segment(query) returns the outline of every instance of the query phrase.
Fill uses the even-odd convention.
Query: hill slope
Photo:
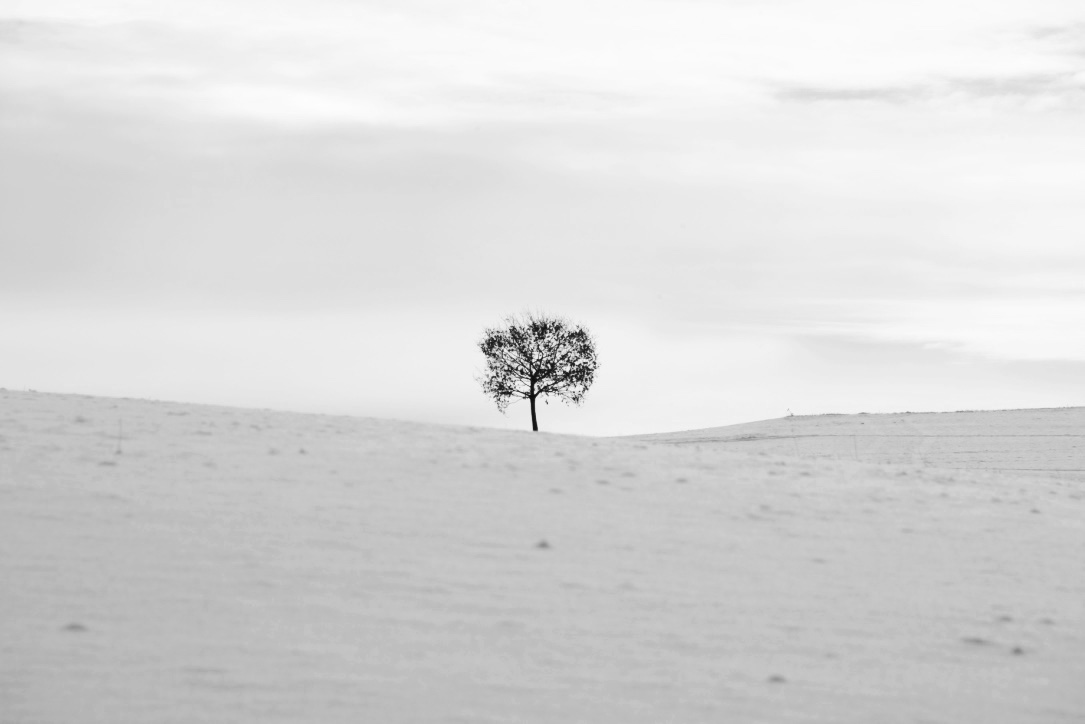
[[[271,412],[0,391],[0,720],[7,722],[555,722],[1080,722],[1085,715],[1085,496],[1077,483],[747,454],[739,451]]]
[[[1085,481],[1085,408],[1071,408],[962,412],[797,416],[700,430],[637,436],[642,441],[681,445],[701,445],[810,458],[901,464],[1050,476],[1062,479]]]

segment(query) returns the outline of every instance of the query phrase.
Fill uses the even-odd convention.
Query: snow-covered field
[[[1085,482],[1085,408],[1007,410],[1002,411],[797,416],[701,430],[641,436],[646,441],[686,445],[711,444],[715,446],[804,457],[988,471],[1035,476],[1040,475]]]
[[[152,402],[0,391],[0,721],[7,723],[296,722],[856,722],[1085,722],[1085,489],[1081,480],[1058,475],[1023,477],[921,468],[914,463],[968,466],[972,425],[1014,438],[1011,444],[984,437],[984,455],[1014,452],[1028,464],[979,466],[1085,468],[1081,458],[1030,432],[1082,431],[1080,409],[945,416],[936,436],[922,438],[835,439],[841,447],[828,452],[816,436],[728,445],[735,428],[684,434],[686,442],[583,438]],[[885,416],[820,417],[831,423],[909,429]],[[818,417],[758,423],[809,430]],[[776,444],[799,457],[775,456],[751,445]],[[856,463],[853,459],[912,461],[908,466]]]

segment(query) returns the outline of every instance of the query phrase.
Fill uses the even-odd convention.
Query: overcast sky
[[[526,308],[557,312],[588,326],[597,336],[602,367],[584,408],[541,407],[543,430],[611,434],[687,429],[795,414],[1085,405],[1085,7],[1080,0],[714,0],[0,0],[0,387],[167,399],[521,428],[530,427],[525,405],[502,417],[473,380],[483,363],[475,344],[485,327]]]

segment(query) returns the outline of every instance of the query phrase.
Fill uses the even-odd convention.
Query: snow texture
[[[888,435],[861,441],[856,464],[844,437],[829,451],[818,436],[739,443],[724,438],[755,434],[731,428],[647,439],[599,439],[153,402],[0,391],[0,721],[7,723],[296,722],[652,722],[1085,722],[1085,496],[1080,479],[1052,474],[1025,476],[918,467],[916,438]],[[922,449],[944,467],[969,467],[973,449],[1000,455],[1012,448],[1024,467],[1084,468],[1078,446],[1051,453],[1049,437],[1023,437],[1035,430],[1081,432],[1082,411],[1030,411],[943,416]],[[877,419],[881,430],[908,430],[900,415],[769,420],[762,429],[849,430]]]
[[[837,459],[1009,473],[1046,476],[1085,482],[1085,408],[1059,408],[992,411],[963,411],[947,413],[917,413],[797,416],[694,431],[636,436],[645,441],[683,445],[700,444],[821,459]]]

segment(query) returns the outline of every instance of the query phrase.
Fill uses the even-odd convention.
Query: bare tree
[[[506,317],[504,327],[486,329],[483,338],[478,345],[486,359],[486,369],[479,381],[485,393],[493,398],[502,414],[515,398],[530,400],[532,430],[538,431],[536,398],[552,395],[567,403],[580,405],[594,379],[598,364],[594,340],[586,329],[559,317],[533,313],[523,315]]]

